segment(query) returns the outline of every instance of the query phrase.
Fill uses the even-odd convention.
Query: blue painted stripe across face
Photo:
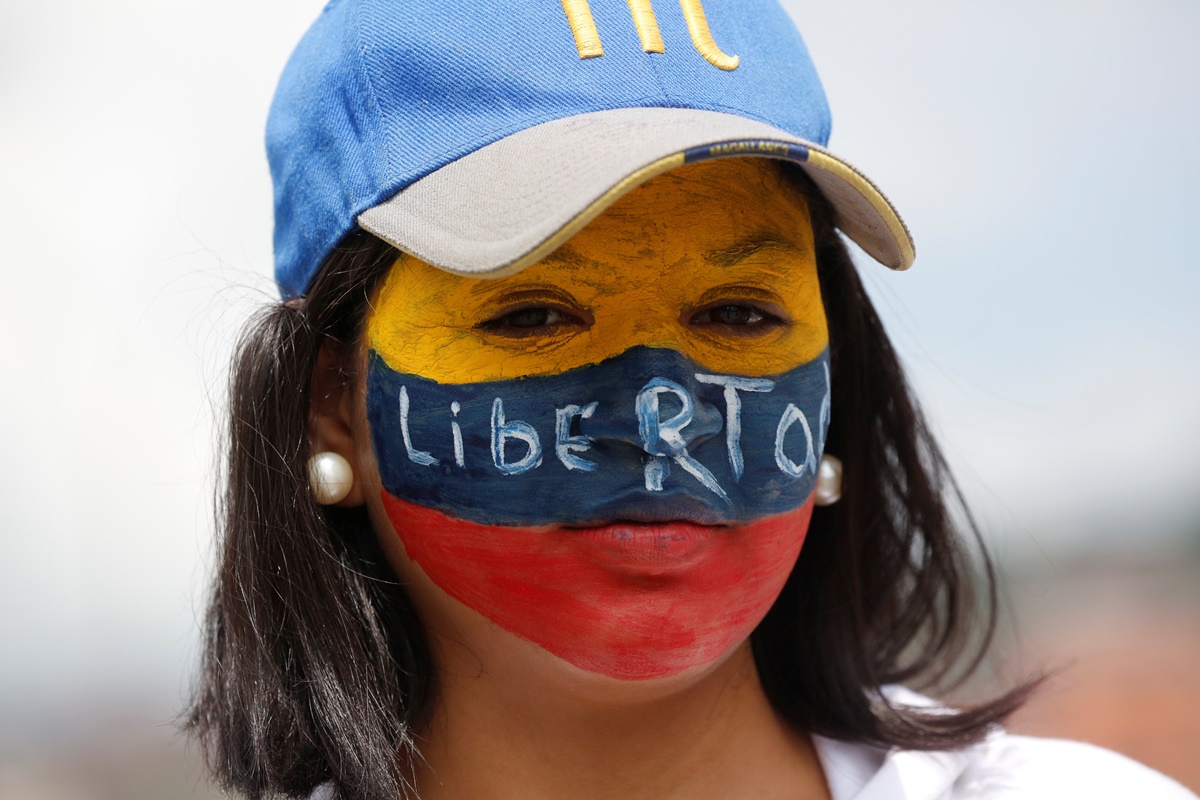
[[[498,525],[593,524],[617,520],[652,521],[683,519],[713,523],[743,522],[799,508],[811,495],[829,421],[829,352],[782,375],[756,378],[708,373],[677,351],[639,346],[603,362],[554,375],[460,385],[443,384],[392,370],[379,355],[371,351],[368,370],[368,417],[384,488],[396,497],[475,522]]]

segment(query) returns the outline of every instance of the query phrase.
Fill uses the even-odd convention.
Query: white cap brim
[[[479,277],[496,277],[516,273],[552,253],[624,194],[653,177],[703,157],[764,156],[794,161],[807,172],[834,208],[837,226],[873,258],[891,269],[906,270],[915,258],[915,248],[905,225],[887,198],[859,171],[822,148],[769,125],[736,115],[702,110],[651,107],[614,109],[554,120],[512,134],[441,167],[358,217],[359,226],[422,260],[453,273]]]

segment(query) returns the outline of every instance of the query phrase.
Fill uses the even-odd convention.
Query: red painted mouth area
[[[557,535],[570,537],[581,555],[598,565],[624,570],[641,572],[648,575],[675,573],[687,570],[710,549],[729,528],[676,521],[663,523],[618,522],[594,527],[569,527],[557,531]]]
[[[438,511],[400,500],[383,492],[384,506],[410,557],[446,593],[512,633],[533,642],[579,668],[628,681],[670,676],[715,660],[746,638],[773,604],[788,577],[803,544],[812,511],[812,500],[794,511],[735,526],[711,526],[679,521],[652,524],[618,522],[587,528],[489,526],[453,518]]]

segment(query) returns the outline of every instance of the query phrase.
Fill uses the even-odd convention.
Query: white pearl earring
[[[831,455],[823,455],[820,462],[814,494],[816,506],[828,506],[834,504],[841,498],[842,490],[843,465],[839,459]]]
[[[315,501],[322,505],[332,505],[340,502],[348,496],[354,484],[354,475],[349,462],[338,453],[326,451],[313,455],[308,462],[308,470],[311,488]]]

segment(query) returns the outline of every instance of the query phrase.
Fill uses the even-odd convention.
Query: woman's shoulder
[[[981,743],[956,751],[932,752],[890,750],[814,737],[834,800],[1017,800],[1057,800],[1070,797],[1116,798],[1136,797],[1140,800],[1196,800],[1196,795],[1173,780],[1115,752],[1079,742],[1011,735],[999,730]]]

